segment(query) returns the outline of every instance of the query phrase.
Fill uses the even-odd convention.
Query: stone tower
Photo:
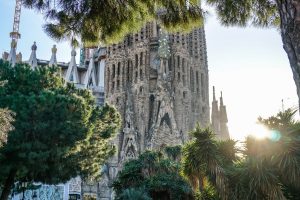
[[[212,104],[211,119],[212,129],[216,135],[217,138],[221,140],[223,140],[230,139],[228,127],[227,125],[228,121],[226,107],[223,102],[223,98],[222,93],[221,91],[220,103],[220,107],[218,104],[218,101],[216,100],[215,91],[215,87],[213,87],[213,99]]]
[[[119,134],[113,142],[118,150],[117,154],[110,160],[104,168],[104,176],[100,184],[100,199],[112,199],[110,187],[109,186],[126,160],[135,158],[142,152],[148,149],[158,149],[162,146],[166,145],[171,146],[185,143],[189,139],[188,132],[194,128],[197,122],[205,126],[209,124],[209,114],[208,71],[205,35],[204,28],[197,29],[188,34],[167,34],[155,21],[147,24],[138,33],[127,36],[125,40],[121,43],[107,47],[107,56],[105,66],[105,89],[106,101],[111,104],[116,106],[122,117],[123,124]]]

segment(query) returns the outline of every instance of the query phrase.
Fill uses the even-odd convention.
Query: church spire
[[[212,104],[211,119],[212,127],[214,134],[219,135],[220,128],[219,121],[220,121],[219,118],[219,114],[218,101],[216,100],[215,93],[215,86],[213,86],[213,100]]]
[[[225,105],[223,103],[223,97],[222,92],[221,90],[220,102],[220,106],[221,106]]]
[[[56,66],[57,64],[57,60],[56,56],[57,50],[56,45],[53,45],[52,50],[51,48],[52,53],[51,60],[50,58],[49,66],[54,66],[52,65]]]
[[[79,83],[78,70],[77,71],[76,56],[76,52],[74,47],[73,46],[71,53],[71,60],[68,67],[65,78],[67,82]]]
[[[11,44],[11,48],[8,58],[8,60],[11,64],[13,67],[16,63],[16,51],[17,43],[15,39],[12,39]]]
[[[37,67],[37,61],[36,52],[37,48],[36,43],[35,41],[31,48],[32,51],[28,62],[29,64],[33,69]]]
[[[227,114],[226,107],[223,102],[223,96],[221,91],[220,104],[220,135],[221,139],[225,139],[225,140],[230,138],[227,124],[228,123],[228,119]]]
[[[213,101],[216,101],[215,90],[215,86],[213,86]]]
[[[212,107],[211,118],[212,128],[217,138],[223,140],[229,139],[229,133],[227,125],[228,121],[226,109],[226,107],[224,104],[223,99],[223,95],[221,90],[220,103],[220,105],[218,105],[218,101],[216,100],[215,91],[215,87],[213,87],[213,98]]]

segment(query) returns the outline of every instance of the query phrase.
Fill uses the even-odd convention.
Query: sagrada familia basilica
[[[210,119],[209,90],[209,75],[206,46],[205,32],[203,27],[186,34],[177,33],[173,34],[166,33],[156,22],[149,22],[137,33],[128,35],[123,42],[109,46],[86,49],[81,50],[81,63],[76,65],[76,51],[72,48],[70,63],[61,63],[57,61],[56,54],[58,50],[54,44],[50,60],[41,60],[36,57],[37,43],[32,44],[30,58],[26,61],[22,61],[22,53],[16,54],[17,43],[15,39],[12,40],[10,53],[3,53],[2,58],[10,62],[13,66],[19,62],[28,63],[32,68],[43,67],[47,65],[60,67],[64,79],[75,84],[79,88],[91,90],[95,96],[98,105],[102,106],[106,102],[115,106],[121,115],[123,123],[118,135],[112,140],[112,144],[116,146],[119,151],[102,167],[103,177],[98,183],[83,183],[78,176],[67,183],[55,186],[42,186],[37,192],[40,199],[83,199],[88,196],[101,200],[110,200],[114,198],[114,192],[110,186],[126,160],[137,158],[140,153],[146,150],[157,150],[164,146],[180,145],[191,139],[188,134],[198,122],[203,126],[211,126],[218,139],[229,139],[226,108],[221,95],[220,106],[215,96],[215,89],[213,89],[213,99]],[[25,197],[31,200],[32,191],[27,191]],[[18,195],[13,198],[18,200]]]

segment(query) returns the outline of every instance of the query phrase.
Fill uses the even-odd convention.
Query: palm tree
[[[269,154],[265,154],[265,150],[268,145],[269,141],[265,140],[257,140],[254,138],[248,137],[245,142],[245,148],[243,152],[243,159],[235,163],[233,167],[228,170],[228,177],[230,181],[230,199],[234,199],[257,200],[272,199],[276,199],[280,200],[285,198],[281,189],[281,184],[278,175],[277,171],[272,165],[268,156]]]
[[[259,121],[266,126],[272,131],[269,141],[270,150],[269,151],[269,158],[272,162],[272,166],[277,169],[281,183],[286,187],[291,189],[295,191],[300,191],[300,179],[299,181],[300,173],[300,168],[299,170],[300,162],[300,122],[293,119],[298,110],[292,109],[287,109],[287,110],[280,112],[275,116],[269,117],[268,119],[264,119],[260,118]]]
[[[183,162],[182,160],[183,173],[189,180],[194,187],[199,189],[200,192],[203,192],[206,186],[208,181],[216,187],[219,194],[223,199],[227,199],[228,193],[227,189],[228,185],[226,176],[222,161],[227,162],[232,155],[228,156],[222,155],[219,150],[222,145],[217,142],[214,137],[215,137],[211,130],[208,128],[202,130],[198,124],[194,131],[190,132],[194,138],[193,140],[184,146],[183,151]]]
[[[234,166],[227,171],[230,182],[231,199],[247,199],[252,200],[275,199],[295,199],[294,197],[299,197],[299,182],[300,172],[299,168],[300,160],[299,154],[300,150],[299,127],[299,122],[296,122],[293,118],[297,111],[292,109],[288,109],[266,119],[259,118],[259,122],[269,128],[270,132],[269,137],[262,140],[259,140],[252,137],[248,137],[245,142],[242,159],[234,164]]]

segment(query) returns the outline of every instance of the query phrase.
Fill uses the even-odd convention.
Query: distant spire
[[[94,51],[92,48],[90,51],[90,56],[89,65],[86,73],[85,76],[83,84],[88,88],[92,86],[96,86],[95,70],[94,57]]]
[[[8,60],[11,64],[13,67],[16,63],[16,51],[17,43],[15,39],[12,39],[11,44],[11,49],[9,55]]]
[[[223,102],[223,98],[222,93],[221,91],[220,104],[220,122],[227,123],[228,121],[226,109],[226,107]]]
[[[32,51],[28,62],[29,64],[32,68],[36,68],[37,66],[37,61],[36,52],[37,48],[36,43],[35,41],[31,48]]]
[[[69,82],[79,83],[79,79],[78,74],[76,62],[76,52],[74,47],[73,46],[71,53],[71,60],[68,67],[65,78],[67,82],[71,81]]]
[[[215,86],[213,86],[213,99],[212,103],[211,118],[212,127],[214,134],[219,135],[220,129],[219,116],[220,118],[219,113],[218,101],[216,100],[215,91]]]
[[[220,103],[220,107],[221,106],[225,105],[223,104],[223,100],[222,91],[221,91]]]
[[[223,100],[222,93],[221,91],[220,104],[220,137],[225,140],[230,138],[230,136],[227,124],[228,122],[226,107],[223,103]]]
[[[52,50],[52,54],[49,64],[49,66],[51,66],[55,65],[56,67],[57,63],[57,60],[56,56],[57,50],[56,45],[53,45],[52,49],[50,50]]]
[[[216,101],[215,90],[215,86],[213,86],[213,101]]]
[[[22,53],[20,51],[18,55],[17,53],[16,60],[17,63],[21,63],[22,61]]]

